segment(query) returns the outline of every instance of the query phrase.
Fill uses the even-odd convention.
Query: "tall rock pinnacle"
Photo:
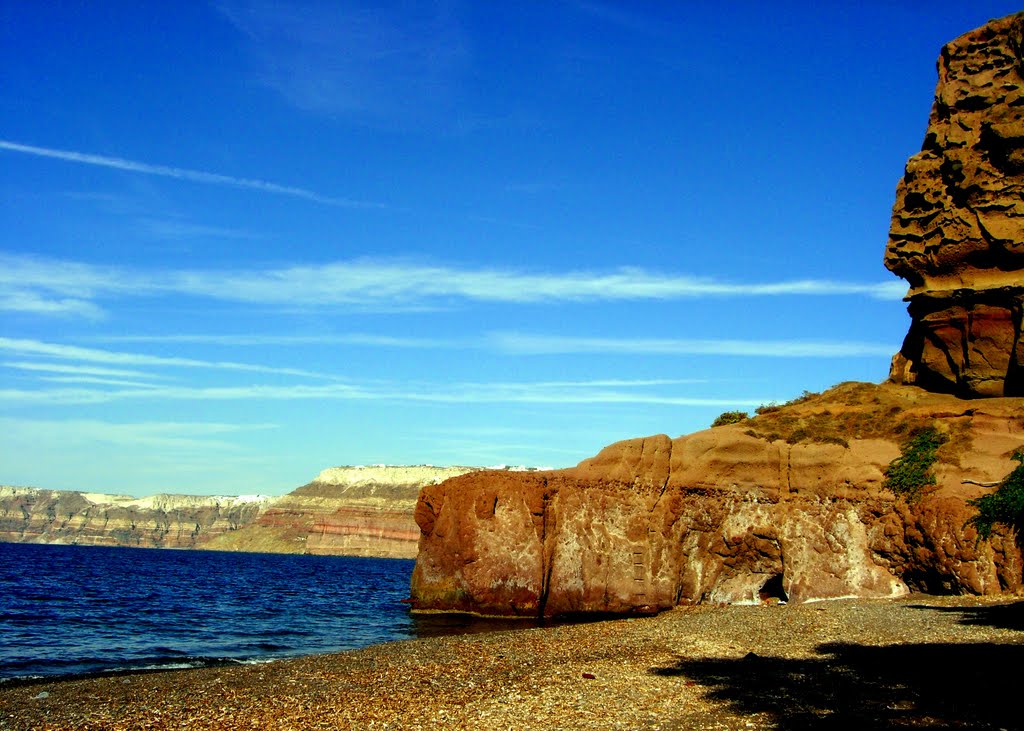
[[[885,261],[886,267],[910,283],[908,298],[912,324],[900,352],[894,357],[890,380],[967,398],[1024,395],[1024,341],[1021,324],[1024,307],[1024,12],[991,22],[945,45],[938,62],[939,80],[922,150],[908,161],[904,176],[898,185]]]

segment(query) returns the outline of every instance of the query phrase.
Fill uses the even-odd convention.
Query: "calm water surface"
[[[408,596],[413,560],[17,544],[0,544],[0,682],[12,678],[254,662],[358,648],[377,643],[426,635],[496,628],[470,625],[460,618],[412,618],[401,600]]]

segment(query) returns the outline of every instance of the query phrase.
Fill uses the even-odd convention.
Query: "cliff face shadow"
[[[899,729],[912,728],[981,729],[1024,729],[1024,715],[1021,711],[1019,670],[1024,659],[1024,645],[978,644],[916,644],[879,647],[833,643],[817,647],[820,658],[791,659],[750,655],[743,658],[683,659],[670,666],[650,669],[654,675],[685,678],[708,688],[708,698],[728,702],[733,712],[744,714],[765,714],[781,729]]]
[[[973,607],[953,607],[913,606],[912,608],[925,610],[960,614],[959,623],[966,625],[987,626],[995,628],[1024,631],[1024,602],[1014,602],[1012,603]]]

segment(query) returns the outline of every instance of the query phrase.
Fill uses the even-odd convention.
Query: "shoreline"
[[[680,607],[657,616],[396,641],[342,653],[242,665],[0,685],[0,731],[75,729],[439,729],[761,729],[802,726],[1021,728],[1016,683],[1001,667],[1018,667],[1024,658],[1024,602],[1019,598],[909,596],[901,599],[849,600],[799,605]]]

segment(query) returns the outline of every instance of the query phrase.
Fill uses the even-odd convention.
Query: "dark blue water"
[[[344,650],[458,628],[420,627],[400,601],[408,596],[413,560],[404,560],[18,544],[0,544],[0,682],[9,678],[210,665],[237,662],[251,662]]]

